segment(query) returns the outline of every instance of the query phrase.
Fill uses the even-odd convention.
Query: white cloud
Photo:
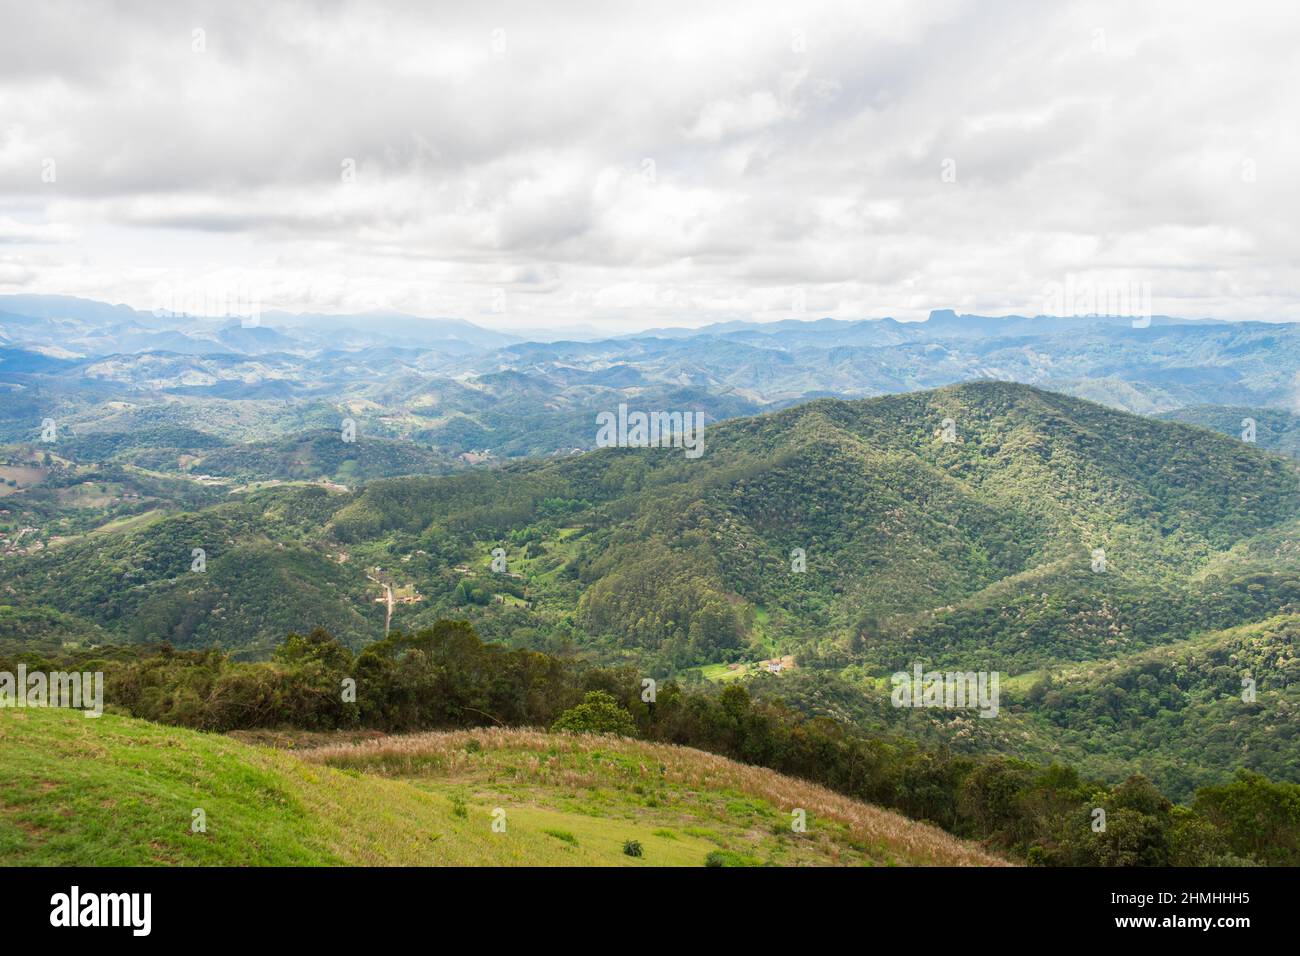
[[[562,12],[516,1],[499,6],[350,3],[108,5],[7,4],[0,59],[0,291],[70,292],[146,306],[157,281],[257,283],[266,306],[325,310],[362,302],[501,325],[600,323],[609,328],[789,316],[796,289],[814,314],[920,316],[935,306],[994,312],[1037,310],[1045,286],[1068,275],[1149,282],[1158,313],[1300,320],[1297,280],[1300,137],[1293,122],[1300,20],[1285,3],[1237,3],[1228,17],[1213,3],[895,3],[567,5]]]

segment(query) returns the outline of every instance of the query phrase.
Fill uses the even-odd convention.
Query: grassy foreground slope
[[[577,737],[498,729],[414,735],[294,753],[112,715],[93,720],[67,710],[0,710],[0,859],[13,865],[702,865],[711,853],[721,864],[996,865],[1001,861],[941,831],[813,785],[690,749],[605,737]],[[807,812],[807,833],[795,833],[789,826],[793,807]],[[195,809],[204,811],[207,832],[190,832]],[[641,843],[642,857],[627,856],[622,849],[629,839]],[[505,811],[505,833],[491,829],[495,809]]]

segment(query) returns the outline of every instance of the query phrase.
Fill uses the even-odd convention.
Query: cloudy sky
[[[710,3],[41,3],[0,1],[0,292],[73,293],[152,309],[165,299],[316,311],[396,309],[518,329],[588,325],[607,331],[746,318],[924,316],[932,307],[1000,314],[1091,310],[1062,303],[1061,289],[1148,296],[1155,313],[1300,321],[1300,18],[1291,2],[1051,3],[1032,2]]]

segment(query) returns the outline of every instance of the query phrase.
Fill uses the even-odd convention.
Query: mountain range
[[[208,446],[297,439],[306,433],[337,429],[349,417],[364,435],[414,442],[449,463],[569,453],[594,447],[596,415],[626,402],[650,409],[702,411],[710,421],[771,411],[820,397],[854,398],[927,389],[975,379],[1019,381],[1126,410],[1195,419],[1197,405],[1255,409],[1270,423],[1297,411],[1300,343],[1296,325],[1182,320],[1158,315],[1147,323],[1105,316],[983,317],[936,310],[924,323],[889,319],[733,322],[692,329],[660,329],[603,339],[530,341],[454,319],[426,319],[394,313],[347,315],[269,313],[217,318],[146,312],[68,296],[0,296],[0,441],[34,441],[47,419],[78,440],[108,433],[141,437],[137,446],[116,439],[120,461],[174,474],[203,468],[197,448],[149,443],[156,430],[202,432]],[[301,467],[263,475],[269,478],[301,477]],[[348,481],[348,474],[323,469],[319,478]],[[1261,441],[1272,441],[1275,427],[1261,428]]]
[[[62,643],[168,640],[179,647],[221,646],[249,658],[265,657],[289,630],[319,626],[354,647],[451,616],[469,619],[485,637],[508,644],[632,665],[651,675],[700,680],[763,672],[757,661],[789,659],[791,671],[756,687],[808,712],[836,715],[861,727],[898,726],[956,747],[1070,762],[1115,778],[1139,766],[1175,795],[1247,767],[1296,780],[1300,763],[1285,742],[1297,734],[1295,637],[1300,631],[1300,472],[1291,460],[1207,428],[1137,416],[1022,384],[978,382],[934,390],[851,401],[824,399],[708,426],[706,454],[695,460],[672,448],[622,448],[357,482],[358,488],[295,480],[283,485],[196,482],[117,464],[113,445],[80,453],[109,464],[78,463],[78,439],[44,465],[45,481],[2,500],[54,536],[0,558],[0,643],[53,647]],[[1003,720],[889,708],[887,675],[916,665],[1003,674],[1009,703]],[[256,474],[261,459],[324,462],[343,448],[366,464],[393,456],[392,469],[438,470],[445,463],[412,459],[399,442],[362,435],[353,448],[325,433],[304,443],[254,445],[223,469]],[[1160,738],[1125,736],[1140,717],[1168,722]],[[1259,683],[1256,703],[1239,697],[1244,677]],[[123,510],[89,518],[92,498]],[[1172,685],[1143,677],[1172,667]]]

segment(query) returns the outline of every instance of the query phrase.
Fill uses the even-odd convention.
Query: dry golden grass
[[[534,729],[485,728],[463,731],[422,733],[325,746],[298,752],[301,759],[389,776],[455,778],[469,775],[494,753],[533,753],[522,765],[522,772],[536,779],[568,786],[595,786],[599,781],[567,766],[552,766],[554,754],[616,753],[623,757],[629,774],[697,791],[736,791],[783,808],[803,808],[809,816],[835,820],[847,827],[856,840],[883,847],[904,862],[921,865],[958,866],[1001,866],[1010,864],[970,842],[876,806],[863,803],[808,782],[690,748],[598,735],[554,734]],[[512,772],[521,772],[517,761]]]
[[[341,743],[353,743],[376,739],[383,739],[390,736],[383,731],[364,729],[345,731],[312,731],[287,728],[283,729],[261,729],[229,731],[223,735],[246,744],[284,750],[295,750],[316,748]]]

